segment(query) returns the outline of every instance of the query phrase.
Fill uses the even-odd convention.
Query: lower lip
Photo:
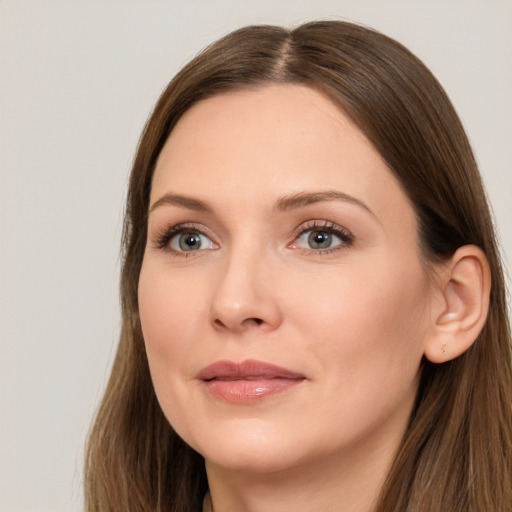
[[[267,397],[288,391],[302,383],[304,379],[272,378],[271,379],[237,380],[219,380],[215,379],[204,382],[210,394],[222,401],[241,404],[257,402]]]

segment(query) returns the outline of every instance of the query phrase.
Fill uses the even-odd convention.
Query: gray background
[[[119,330],[117,285],[119,268],[118,249],[126,181],[139,133],[155,100],[172,75],[203,46],[234,28],[247,24],[274,23],[289,25],[320,17],[347,18],[372,26],[404,43],[427,63],[447,90],[463,120],[478,157],[496,217],[505,255],[512,256],[511,202],[512,180],[512,2],[508,0],[404,0],[186,1],[54,1],[0,0],[0,337],[0,510],[8,512],[43,511],[77,511],[81,509],[81,468],[84,439],[107,376]]]

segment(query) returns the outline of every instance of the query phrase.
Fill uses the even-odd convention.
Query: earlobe
[[[456,251],[441,273],[439,285],[439,292],[441,296],[440,306],[438,310],[434,311],[431,335],[427,337],[424,355],[430,361],[434,363],[440,363],[455,359],[471,347],[484,325],[487,317],[491,282],[490,271],[486,256],[481,249],[473,245],[466,245]]]

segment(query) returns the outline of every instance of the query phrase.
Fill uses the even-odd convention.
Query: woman
[[[248,27],[232,33],[205,50],[175,77],[160,99],[142,135],[130,181],[125,228],[122,279],[123,327],[113,371],[89,441],[86,471],[87,510],[201,511],[341,510],[355,512],[426,511],[509,511],[512,507],[512,446],[510,337],[502,272],[483,186],[463,128],[446,95],[430,72],[400,44],[374,31],[347,22],[312,22],[290,31],[275,27]]]

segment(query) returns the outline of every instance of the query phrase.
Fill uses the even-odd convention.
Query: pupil
[[[322,248],[326,248],[330,246],[332,241],[332,234],[322,231],[312,231],[309,237],[309,243],[312,248],[318,249]]]
[[[201,242],[199,235],[194,233],[185,233],[180,237],[179,242],[180,249],[187,251],[198,249],[200,248]]]

